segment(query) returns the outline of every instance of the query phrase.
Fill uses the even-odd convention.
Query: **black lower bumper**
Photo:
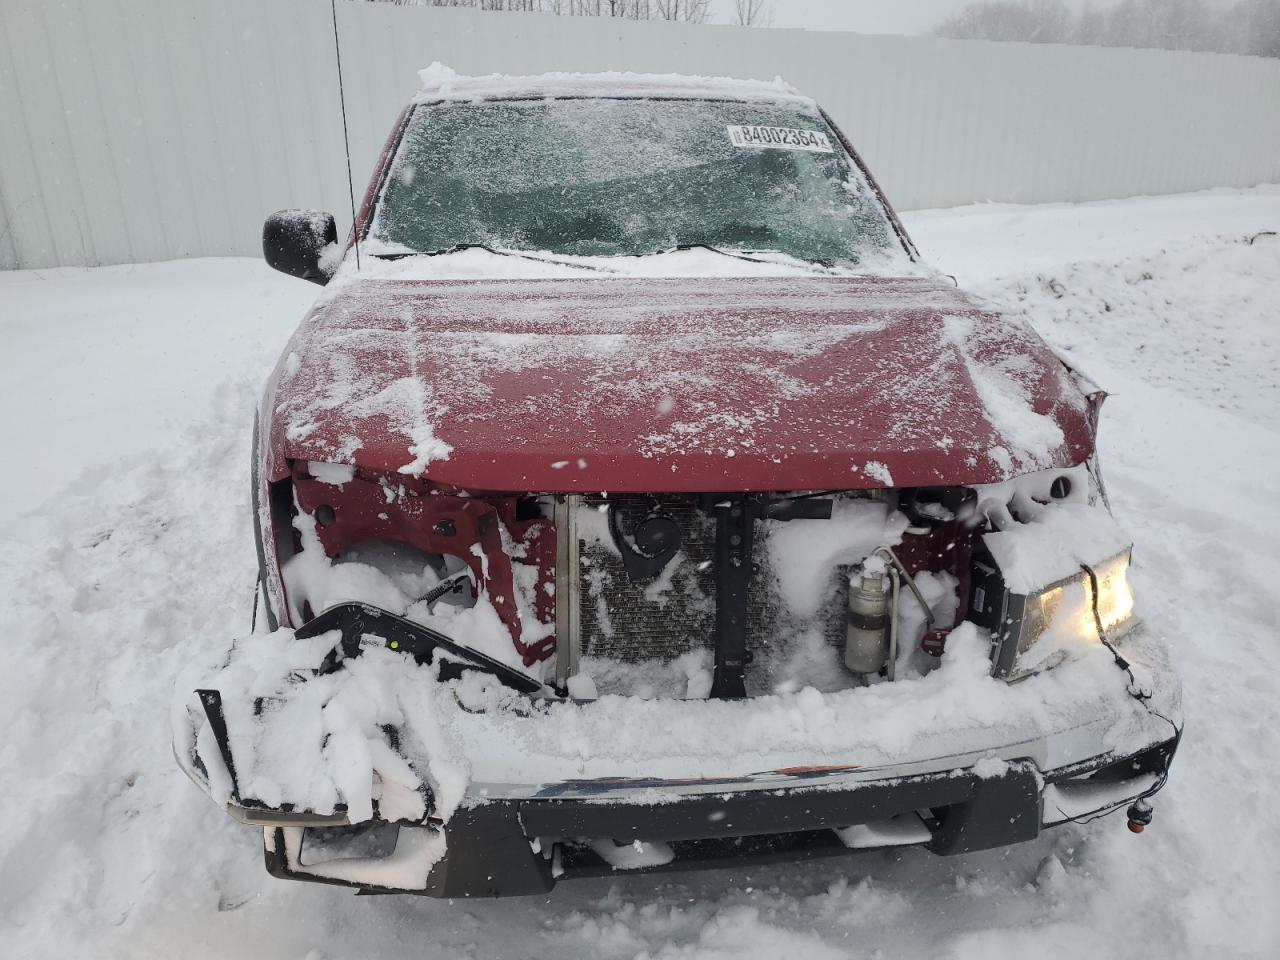
[[[410,890],[361,881],[349,868],[339,880],[303,862],[307,834],[333,837],[363,828],[271,826],[266,829],[266,865],[275,877],[355,886],[365,893],[414,893],[437,897],[477,897],[543,894],[560,879],[608,874],[620,869],[597,853],[592,839],[618,844],[659,841],[670,854],[662,862],[624,868],[630,871],[680,870],[786,860],[802,860],[883,846],[918,845],[940,855],[960,854],[1032,840],[1045,825],[1100,815],[1161,788],[1177,745],[1176,738],[1129,756],[1042,774],[1030,760],[1009,763],[982,776],[970,769],[934,775],[871,781],[840,789],[800,788],[689,796],[667,802],[542,799],[492,801],[457,810],[446,825],[400,826],[400,830],[444,830],[448,852],[432,866],[424,888]],[[836,831],[855,825],[898,823],[908,817],[914,828],[905,841],[850,844]]]

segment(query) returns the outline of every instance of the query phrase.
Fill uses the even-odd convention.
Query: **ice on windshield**
[[[818,113],[788,105],[697,100],[590,99],[424,104],[415,108],[377,209],[371,236],[391,249],[432,254],[467,244],[578,256],[645,255],[685,245],[705,245],[738,252],[775,251],[807,261],[850,265],[904,253],[876,196]]]

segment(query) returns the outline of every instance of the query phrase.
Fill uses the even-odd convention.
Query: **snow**
[[[855,825],[835,831],[845,845],[853,849],[925,842],[932,837],[928,829],[916,814],[909,814],[882,821]]]
[[[824,599],[831,569],[838,565],[858,563],[879,546],[894,546],[899,543],[906,526],[905,517],[896,511],[890,513],[886,503],[869,500],[836,500],[830,520],[811,520],[769,521],[767,547],[773,567],[780,581],[781,593],[794,613],[801,617],[810,617],[817,613]]]
[[[1055,482],[1065,480],[1067,485],[1066,495],[1060,498],[1063,503],[1085,504],[1090,501],[1093,484],[1087,463],[1068,469],[1058,468],[1024,474],[1009,481],[977,487],[977,511],[987,517],[993,528],[1002,529],[1015,522],[1013,514],[1025,519],[1034,519],[1043,510],[1042,505],[1058,498],[1053,495]]]
[[[848,276],[933,276],[932,271],[912,263],[899,252],[868,251],[857,267],[823,267],[776,252],[755,251],[743,256],[700,248],[673,250],[641,257],[578,256],[531,251],[505,252],[472,247],[447,254],[389,259],[369,258],[366,254],[403,254],[411,251],[382,241],[368,240],[360,244],[362,257],[357,278],[353,249],[342,263],[342,270],[327,289],[330,293],[338,291],[345,283],[373,278],[399,280],[466,280],[499,277],[506,279],[587,278],[600,275],[638,278]]]
[[[298,872],[324,877],[353,880],[361,877],[366,882],[388,887],[421,888],[425,885],[432,866],[444,855],[447,840],[442,833],[416,828],[401,829],[398,833],[393,851],[390,855],[382,858],[341,858],[310,865],[301,865],[303,829],[289,826],[282,831],[285,850],[291,868]]]
[[[870,461],[863,465],[863,470],[866,474],[879,482],[889,486],[893,485],[892,475],[887,466],[879,461]]]
[[[583,671],[568,678],[567,683],[568,695],[575,700],[594,700],[598,695],[596,686],[590,675]]]
[[[446,820],[462,799],[467,780],[467,764],[440,735],[440,721],[452,698],[434,679],[434,668],[415,666],[406,655],[371,646],[337,672],[298,683],[298,673],[314,668],[339,637],[335,634],[299,641],[288,630],[239,640],[227,659],[210,672],[193,671],[183,678],[188,690],[216,688],[221,693],[239,796],[277,806],[288,802],[316,814],[334,814],[338,803],[345,803],[348,821],[356,824],[372,818],[374,800],[412,821],[420,821],[428,811],[420,788],[428,785],[436,803],[435,814]],[[225,784],[225,768],[216,745],[200,741],[197,750],[206,769],[219,768],[219,781]],[[401,752],[414,759],[408,762],[390,748],[383,731],[388,725],[399,730]],[[184,699],[199,716],[198,700],[193,696]],[[229,795],[220,791],[214,795],[224,804]],[[255,702],[262,700],[262,715],[255,714]]]
[[[370,785],[387,779],[368,752],[383,724],[409,723],[401,747],[412,768],[430,771],[444,821],[462,799],[460,789],[479,796],[537,796],[542,784],[620,777],[668,779],[738,777],[755,780],[762,772],[815,764],[859,767],[859,775],[895,764],[920,764],[922,772],[940,768],[938,758],[1010,750],[1009,759],[1027,755],[1027,740],[1087,727],[1099,717],[1113,718],[1105,736],[1122,756],[1172,732],[1124,694],[1126,679],[1101,644],[1076,641],[1072,661],[1013,686],[990,677],[989,639],[970,623],[954,629],[939,667],[922,677],[824,693],[810,686],[742,701],[668,700],[607,694],[594,702],[547,704],[534,711],[498,683],[472,678],[451,688],[429,683],[422,669],[396,669],[398,655],[372,650],[353,661],[350,669],[298,684],[294,674],[318,667],[324,652],[309,640],[290,653],[291,632],[241,641],[193,686],[222,690],[232,751],[244,796],[321,813],[331,813],[338,799],[347,799],[353,823],[370,817]],[[1030,754],[1047,770],[1092,757],[1074,752],[1084,742],[1057,738]],[[1149,637],[1127,639],[1123,651],[1138,672],[1163,670],[1164,657]],[[1164,715],[1178,715],[1177,697],[1160,688],[1153,706]],[[269,716],[258,720],[251,707],[258,697],[269,698]],[[216,749],[201,748],[204,765],[217,762]],[[437,778],[454,788],[442,795]],[[558,797],[575,791],[557,786]]]
[[[1094,565],[1114,557],[1132,545],[1132,541],[1103,507],[1084,504],[1054,503],[1048,505],[1031,521],[985,534],[983,539],[1002,572],[1008,588],[1015,593],[1028,594],[1062,579],[1080,574],[1082,564]]]
[[[294,522],[303,549],[283,563],[282,572],[294,621],[300,620],[304,604],[319,611],[344,602],[368,603],[458,639],[467,647],[520,670],[526,669],[509,631],[485,591],[472,601],[469,590],[448,593],[433,604],[421,599],[443,582],[440,575],[411,552],[404,556],[384,544],[362,545],[332,561],[324,552],[313,522],[303,513]],[[536,573],[531,567],[516,566],[516,604],[525,638],[536,639],[547,634],[550,628],[536,620],[532,592],[536,587]],[[466,569],[454,558],[449,559],[451,577]],[[487,578],[487,559],[476,545],[473,549]]]
[[[355,475],[355,468],[347,464],[334,464],[312,462],[308,464],[308,472],[310,476],[324,483],[336,486],[340,488],[345,484],[352,481]]]
[[[418,376],[407,376],[388,381],[378,377],[375,371],[356,369],[340,354],[334,353],[323,358],[341,373],[330,379],[330,387],[322,398],[310,398],[305,406],[285,400],[277,408],[277,412],[286,418],[286,435],[293,441],[306,440],[318,427],[317,419],[325,412],[336,410],[349,411],[353,418],[385,417],[390,426],[407,440],[407,450],[413,459],[397,468],[400,473],[420,477],[432,462],[447,459],[453,449],[449,444],[435,436],[433,424],[441,409],[431,386]],[[333,452],[333,460],[340,463],[353,455],[362,442],[359,437],[349,434]]]
[[[1051,416],[1032,409],[1033,386],[1028,377],[1018,375],[1029,372],[1016,356],[999,363],[985,363],[974,357],[975,328],[982,322],[970,317],[947,317],[945,323],[946,332],[965,362],[966,367],[989,419],[996,425],[1012,449],[1003,446],[992,448],[988,454],[1006,471],[1021,473],[1052,462],[1053,454],[1064,442],[1064,432]]]
[[[672,848],[666,843],[636,840],[629,844],[619,844],[609,840],[596,840],[590,842],[590,848],[616,870],[626,870],[666,864],[674,859],[675,854]]]
[[[520,97],[535,98],[566,97],[662,97],[685,98],[714,97],[737,100],[779,102],[812,107],[814,102],[780,79],[772,81],[749,80],[723,77],[701,77],[677,74],[653,74],[628,72],[574,73],[549,73],[533,76],[508,76],[504,75],[464,76],[438,61],[419,71],[421,88],[414,102],[435,102],[443,100],[477,100]]]
[[[0,681],[0,942],[7,957],[206,957],[524,957],[532,954],[601,957],[1097,956],[1274,957],[1280,937],[1273,901],[1280,878],[1280,829],[1271,813],[1279,781],[1274,611],[1280,574],[1280,499],[1275,306],[1280,298],[1280,239],[1251,236],[1280,226],[1280,188],[1072,206],[980,207],[915,214],[906,220],[924,254],[971,289],[1032,315],[1039,331],[1112,394],[1102,414],[1101,465],[1117,516],[1136,544],[1131,579],[1148,632],[1168,640],[1186,685],[1187,733],[1151,829],[1134,838],[1117,818],[1056,828],[1022,847],[943,860],[913,848],[810,863],[565,883],[546,899],[454,904],[353,896],[339,889],[274,881],[262,870],[258,836],[213,807],[174,767],[165,717],[175,676],[201,651],[246,631],[254,580],[246,472],[252,407],[281,348],[316,291],[251,261],[205,260],[132,267],[0,274],[0,408],[5,409],[0,497],[0,582],[8,667]],[[822,734],[832,695],[784,694],[796,731]],[[962,642],[935,674],[979,685],[978,662]],[[443,758],[434,775],[447,793],[465,758]],[[644,727],[626,733],[643,749]]]
[[[829,445],[841,455],[817,458],[823,479],[806,482],[827,487],[938,483],[932,458],[905,459],[902,452],[939,447],[964,464],[969,480],[996,481],[1020,470],[1083,459],[1088,407],[1078,384],[1021,321],[982,309],[945,279],[820,277],[562,279],[556,282],[510,278],[507,264],[522,269],[523,258],[492,257],[493,282],[437,281],[425,286],[370,274],[357,290],[352,272],[344,272],[289,345],[302,359],[293,376],[282,378],[276,404],[289,455],[323,461],[351,458],[368,470],[402,469],[410,435],[430,436],[446,447],[463,435],[468,442],[431,472],[432,479],[464,487],[483,487],[492,464],[502,458],[531,485],[545,491],[572,490],[579,484],[622,491],[652,472],[671,472],[672,489],[697,490],[698,476],[721,472],[724,457],[739,457],[760,484],[773,474],[785,488],[787,465]],[[1055,424],[1009,400],[990,412],[990,422],[960,411],[981,405],[974,378],[998,377],[1008,390],[1040,396],[1059,422],[1077,425],[1068,447],[1048,449],[1042,430],[1027,437],[1025,419]],[[972,319],[970,338],[947,332],[962,315]],[[623,463],[636,467],[619,488],[617,473]],[[989,462],[988,452],[998,445],[1004,459]],[[423,402],[390,402],[413,392]],[[594,434],[577,426],[590,420],[598,425]],[[728,269],[737,269],[735,258],[719,257]],[[574,475],[587,467],[600,479]],[[536,378],[543,390],[520,386]],[[484,414],[501,405],[503,418]],[[387,421],[396,429],[382,440]]]

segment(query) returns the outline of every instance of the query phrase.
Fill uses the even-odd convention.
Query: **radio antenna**
[[[331,0],[331,9],[339,86],[344,145],[346,156],[347,174],[352,221],[352,234],[355,248],[357,273],[360,269],[360,250],[359,225],[357,221],[348,127],[341,59],[338,25],[336,13],[336,0]]]

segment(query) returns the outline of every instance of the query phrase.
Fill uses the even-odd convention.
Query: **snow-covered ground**
[[[1073,206],[979,206],[906,217],[924,254],[974,291],[1028,313],[1048,340],[1113,393],[1105,411],[1101,450],[1115,509],[1136,537],[1134,580],[1148,625],[1168,638],[1184,676],[1187,734],[1151,831],[1134,838],[1119,817],[1056,829],[1022,847],[944,860],[916,850],[861,855],[820,864],[565,883],[547,900],[445,903],[404,898],[356,898],[343,890],[274,881],[264,874],[256,836],[218,811],[178,772],[170,754],[167,712],[172,679],[202,643],[224,639],[247,624],[254,579],[246,477],[252,404],[281,346],[317,290],[249,260],[202,260],[106,269],[0,273],[0,626],[6,664],[0,679],[0,957],[82,957],[601,957],[1271,957],[1280,953],[1280,827],[1272,809],[1280,787],[1280,627],[1280,236],[1280,187]]]

